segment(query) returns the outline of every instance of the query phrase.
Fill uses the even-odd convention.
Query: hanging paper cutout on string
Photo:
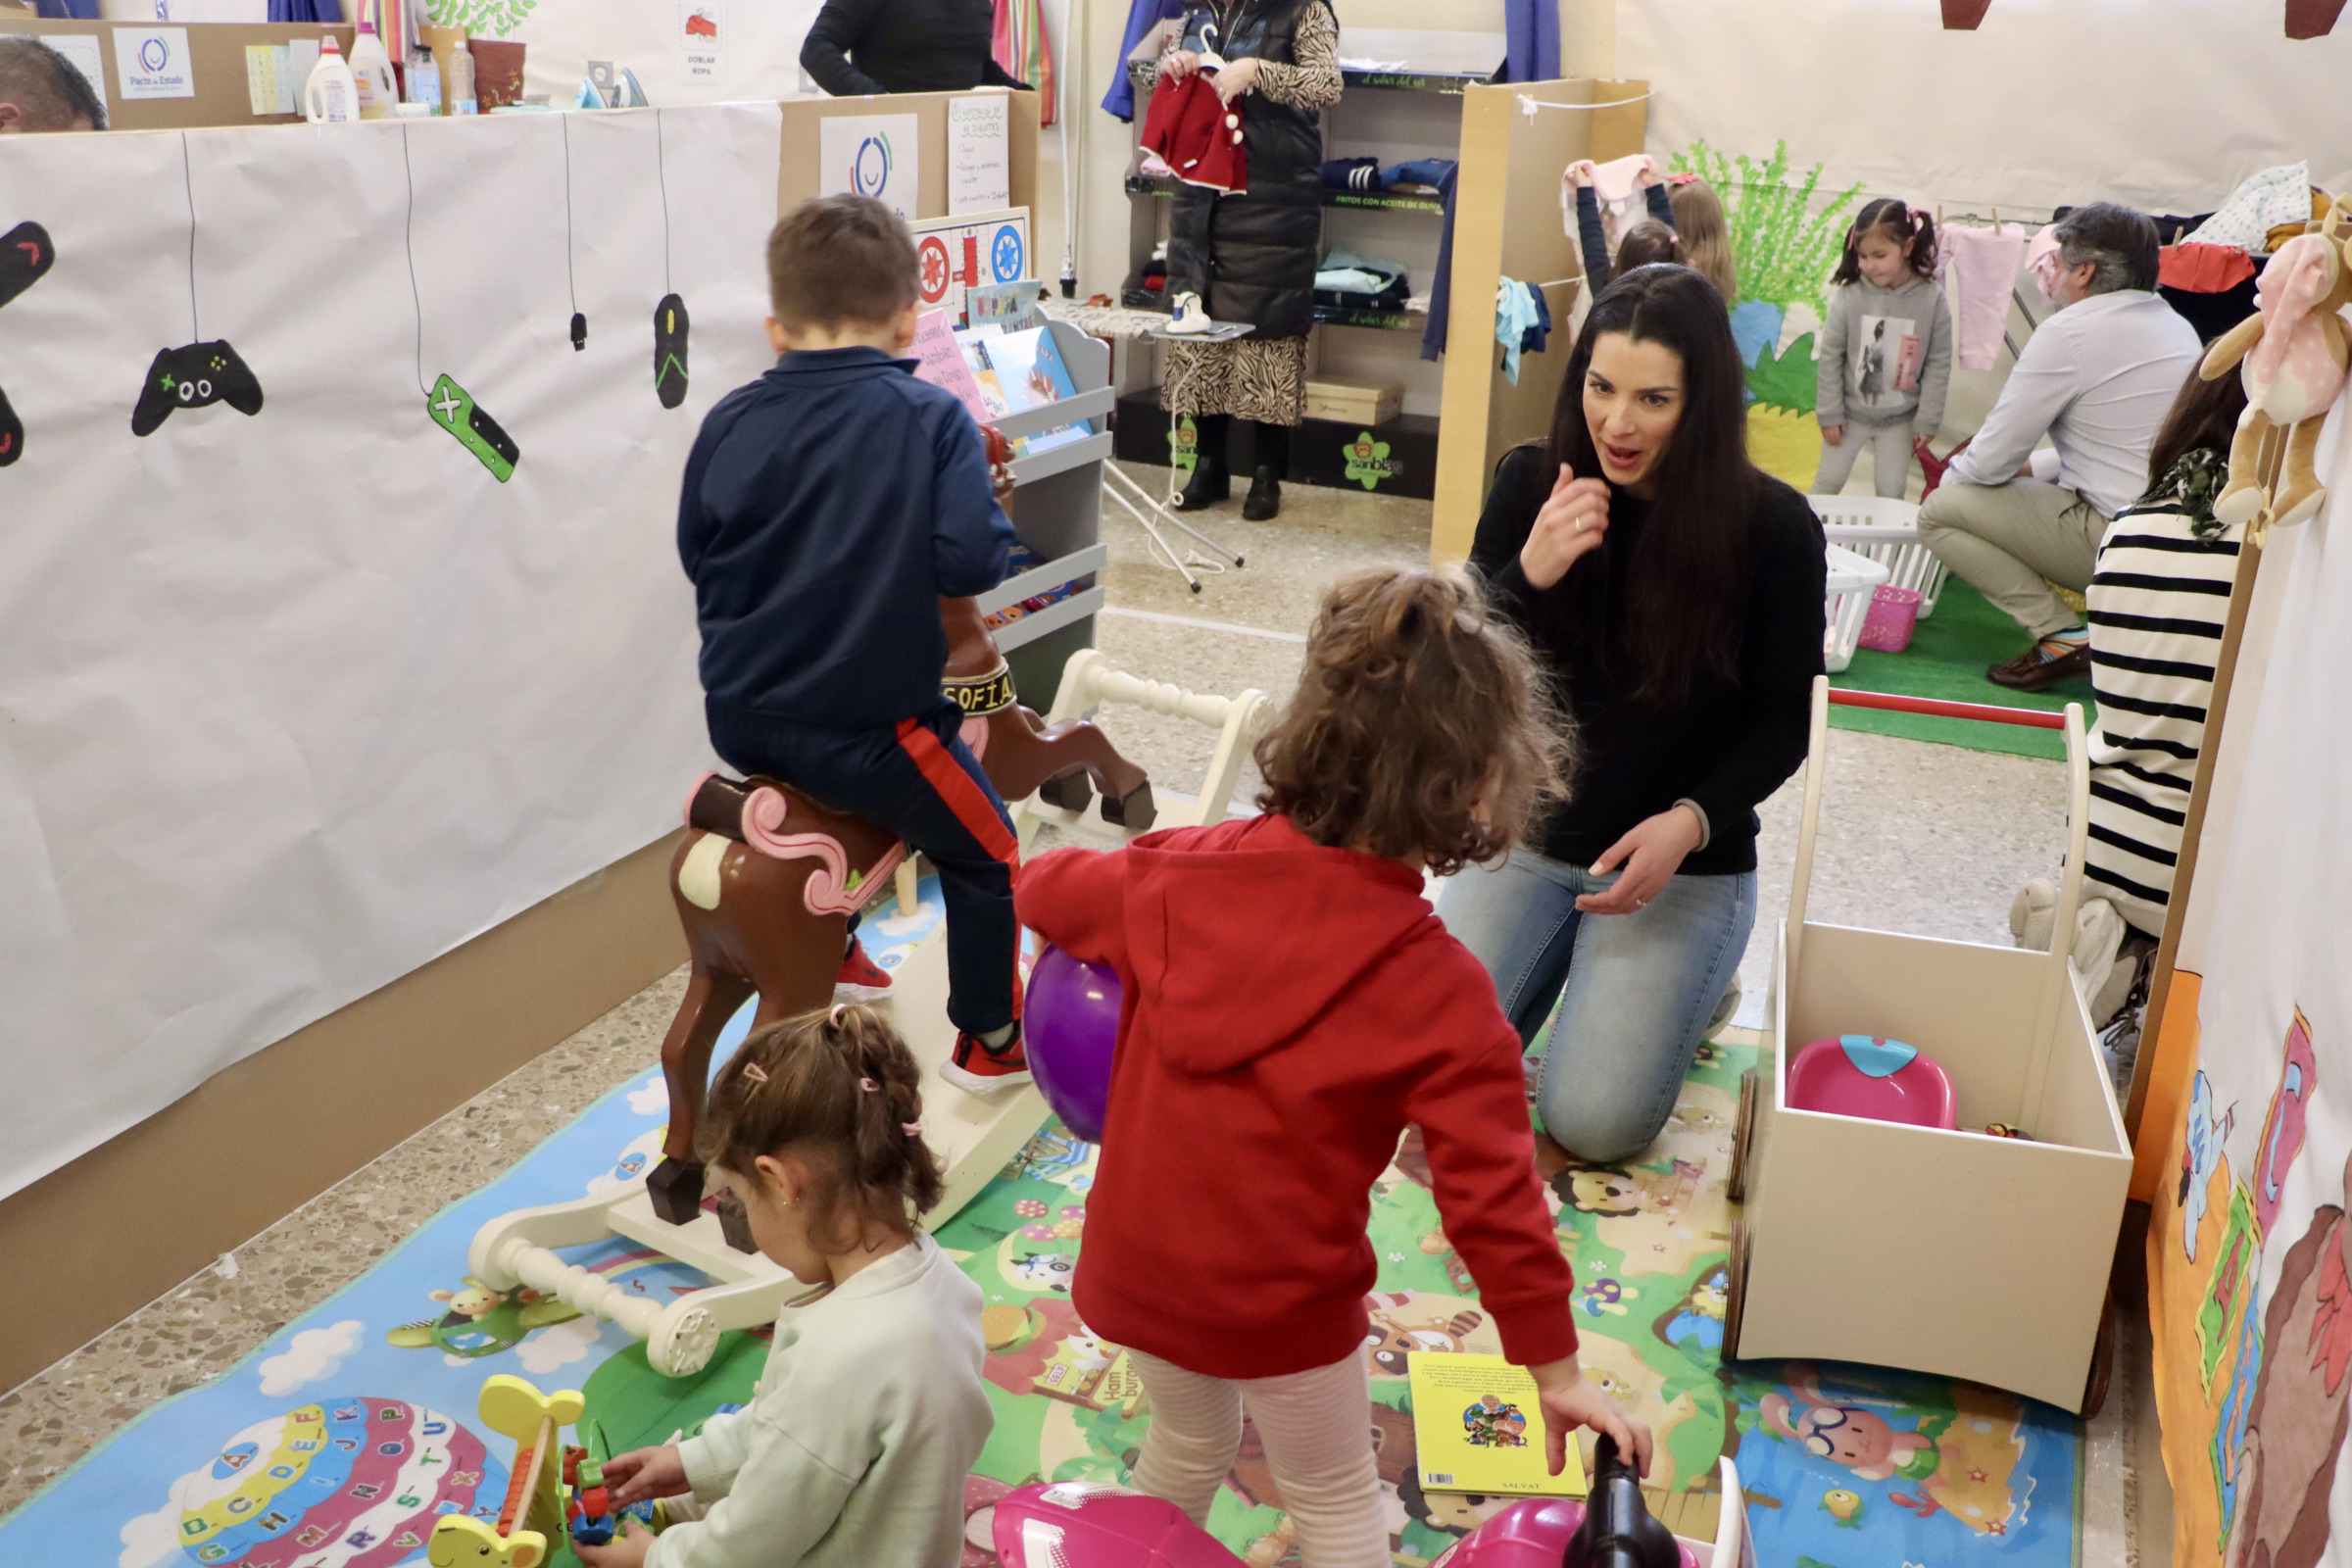
[[[565,175],[565,236],[567,288],[572,307],[569,327],[569,336],[574,352],[584,352],[587,336],[587,318],[578,308],[574,260],[574,229],[572,210],[571,168],[568,131],[569,117],[559,115],[558,119],[563,128]]]
[[[670,225],[666,194],[665,142],[663,138],[662,111],[656,109],[657,168],[663,217],[664,295],[654,311],[654,373],[658,398],[664,409],[675,410],[684,402],[688,389],[688,347],[689,316],[681,297],[670,286]]]
[[[202,340],[195,262],[197,223],[187,139],[182,133],[183,181],[189,213],[188,273],[192,342],[159,351],[149,368],[131,416],[131,432],[141,438],[152,435],[175,410],[205,408],[220,402],[251,417],[264,407],[264,394],[256,376],[225,339]]]
[[[0,306],[5,306],[46,273],[54,263],[54,251],[48,232],[38,223],[24,220],[0,237]],[[4,390],[0,388],[0,467],[10,466],[23,456],[24,440],[24,427],[9,403]]]
[[[684,401],[688,387],[688,316],[682,300],[674,293],[665,296],[657,307],[655,315],[655,375],[659,399],[665,409],[676,409]]]
[[[408,129],[404,123],[402,132],[408,210],[408,260],[416,317],[416,375],[420,390],[424,393],[428,416],[482,463],[501,484],[510,480],[519,460],[519,448],[506,430],[446,371],[427,389],[422,373],[424,321],[414,255],[414,176],[409,155]]]

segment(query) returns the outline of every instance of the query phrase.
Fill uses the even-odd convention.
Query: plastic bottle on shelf
[[[358,120],[358,86],[353,72],[342,56],[335,36],[331,32],[322,36],[319,58],[306,81],[304,96],[306,119],[313,123],[348,122]]]
[[[359,25],[349,66],[356,81],[359,118],[364,121],[392,118],[399,96],[393,76],[389,55],[370,22],[361,22]]]
[[[409,103],[424,107],[430,115],[438,115],[441,111],[442,96],[440,71],[430,50],[420,45],[412,54],[406,72]]]
[[[452,49],[447,65],[448,86],[448,114],[455,116],[472,116],[478,113],[475,80],[475,65],[467,45],[461,41]]]

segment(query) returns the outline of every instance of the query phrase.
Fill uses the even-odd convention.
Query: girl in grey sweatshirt
[[[1817,416],[1825,444],[1812,491],[1818,495],[1841,492],[1865,439],[1872,445],[1877,494],[1897,499],[1905,493],[1914,440],[1934,434],[1941,420],[1952,360],[1952,332],[1942,290],[1934,279],[1937,245],[1932,219],[1893,199],[1866,203],[1847,233],[1818,349]]]

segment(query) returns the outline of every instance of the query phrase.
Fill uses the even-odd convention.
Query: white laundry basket
[[[1807,498],[1823,523],[1828,540],[1886,565],[1889,586],[1917,591],[1923,596],[1917,618],[1923,621],[1931,616],[1949,570],[1918,538],[1919,504],[1897,499],[1837,495],[1814,495]]]
[[[1824,647],[1825,669],[1834,674],[1849,667],[1876,587],[1889,580],[1889,567],[1853,549],[1834,541],[1827,547],[1826,601]]]

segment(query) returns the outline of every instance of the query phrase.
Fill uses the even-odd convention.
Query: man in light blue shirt
[[[2196,331],[2155,293],[2159,245],[2154,223],[2138,213],[2103,202],[2076,210],[2056,226],[2060,268],[2049,292],[2060,307],[2032,336],[1982,428],[1920,511],[1920,535],[1931,551],[2036,639],[2019,658],[1987,668],[1988,679],[2016,690],[2036,690],[2091,670],[2086,627],[2050,584],[2081,592],[2088,586],[2108,519],[2146,491],[2148,449],[2164,416],[2202,355]],[[2046,433],[2055,451],[2034,450]]]

